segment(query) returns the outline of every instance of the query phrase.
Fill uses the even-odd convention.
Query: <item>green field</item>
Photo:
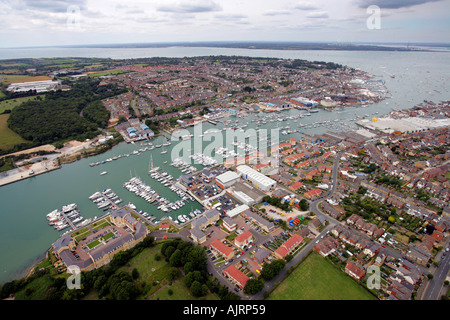
[[[2,114],[4,115],[0,115],[0,149],[4,149],[4,150],[12,148],[14,145],[28,142],[21,137],[16,133],[11,130],[7,127],[7,121],[9,117],[9,114]]]
[[[314,251],[308,258],[302,262],[300,266],[279,285],[269,296],[268,300],[375,300],[375,297],[359,285],[345,273],[341,271]]]
[[[169,263],[165,261],[164,257],[160,252],[162,244],[159,244],[154,247],[144,249],[141,253],[132,258],[126,266],[119,269],[118,271],[125,271],[129,273],[135,268],[139,271],[139,276],[138,281],[145,283],[144,293],[137,299],[143,299],[154,300],[158,299],[183,300],[204,300],[219,299],[216,295],[209,293],[207,296],[198,298],[192,296],[189,289],[185,285],[182,276],[170,284],[169,277],[169,271],[171,267]],[[172,295],[169,295],[169,289],[172,289]],[[160,260],[156,260],[156,256],[160,256]]]
[[[109,75],[118,75],[125,74],[130,72],[132,71],[124,70],[120,70],[113,69],[109,70],[101,71],[97,72],[89,73],[89,76],[96,77],[104,76]]]
[[[37,100],[35,99],[39,96],[31,96],[29,97],[22,97],[11,99],[0,101],[0,113],[2,113],[6,110],[11,110],[15,107],[25,102],[32,100]],[[2,93],[0,91],[0,99]],[[42,98],[44,98],[44,96],[40,96]]]

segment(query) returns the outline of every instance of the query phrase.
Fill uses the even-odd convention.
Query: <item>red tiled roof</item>
[[[284,242],[282,246],[285,246],[289,251],[293,249],[297,246],[303,241],[303,237],[300,236],[296,234],[294,234],[294,235]]]
[[[217,239],[213,241],[212,241],[210,245],[213,248],[218,251],[222,254],[227,257],[233,252],[233,250],[218,240]]]
[[[249,277],[239,270],[233,265],[230,265],[226,270],[225,268],[224,273],[228,274],[228,276],[232,278],[242,287],[244,287],[249,279]]]
[[[245,242],[247,239],[252,238],[252,234],[251,232],[247,230],[248,231],[246,231],[239,235],[235,238],[235,242],[240,243]]]
[[[345,268],[345,269],[350,271],[351,273],[355,274],[358,279],[359,279],[364,276],[365,272],[356,266],[351,262],[348,262]]]

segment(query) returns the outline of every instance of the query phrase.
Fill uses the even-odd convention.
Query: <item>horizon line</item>
[[[51,45],[18,46],[10,47],[0,47],[0,49],[19,49],[42,48],[77,48],[89,47],[93,48],[97,47],[120,46],[126,47],[135,46],[169,46],[180,45],[215,44],[231,44],[235,43],[244,44],[316,44],[339,45],[372,45],[376,46],[385,45],[423,46],[450,46],[450,42],[413,42],[409,41],[403,42],[374,42],[352,41],[289,41],[255,40],[223,40],[217,41],[211,40],[213,41],[193,41],[149,42],[110,43],[77,44]]]

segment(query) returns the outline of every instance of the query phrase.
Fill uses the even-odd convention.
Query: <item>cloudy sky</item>
[[[310,0],[306,1],[288,0],[96,0],[0,0],[0,47],[126,43],[171,42],[184,41],[302,41],[355,42],[450,42],[450,0]]]

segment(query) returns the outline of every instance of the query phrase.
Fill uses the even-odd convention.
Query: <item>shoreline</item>
[[[27,170],[26,166],[20,167],[6,171],[4,172],[8,173],[10,171],[18,171],[15,173],[16,177],[11,176],[7,175],[3,177],[0,177],[0,187],[4,186],[20,181],[53,171],[59,169],[61,169],[63,164],[68,164],[73,163],[79,160],[100,154],[106,152],[110,150],[115,146],[124,141],[123,139],[119,139],[110,144],[106,144],[99,150],[95,150],[97,147],[92,148],[92,151],[86,150],[77,151],[72,154],[60,154],[56,159],[52,160],[45,160],[49,162],[39,162],[32,165]],[[44,163],[53,165],[52,169],[47,167],[46,165],[44,169],[37,169],[32,166],[42,166]],[[29,170],[33,170],[35,172],[33,174],[29,174]]]

